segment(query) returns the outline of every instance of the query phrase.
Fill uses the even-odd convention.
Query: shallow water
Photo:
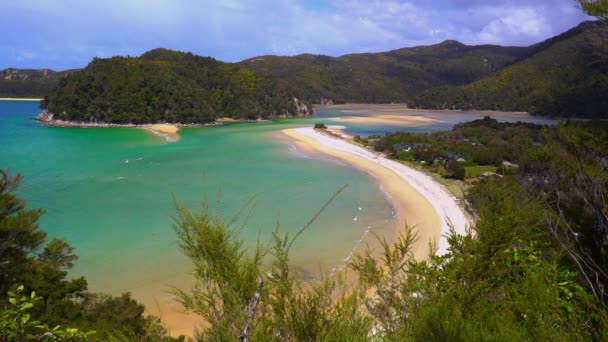
[[[259,236],[266,242],[279,220],[282,232],[295,234],[342,184],[349,184],[347,190],[339,196],[293,247],[293,262],[311,275],[341,265],[369,227],[380,233],[392,229],[391,207],[376,183],[363,172],[332,159],[300,150],[280,134],[280,129],[306,124],[310,121],[281,121],[259,124],[240,124],[218,127],[182,129],[179,142],[168,143],[144,130],[132,129],[92,129],[44,127],[29,119],[38,111],[36,102],[0,102],[0,167],[26,176],[19,193],[29,201],[29,207],[41,207],[47,210],[41,221],[41,228],[54,237],[63,237],[76,248],[79,259],[72,275],[85,275],[93,290],[115,293],[128,291],[162,294],[167,285],[179,285],[190,269],[190,263],[178,252],[170,217],[174,212],[173,193],[190,208],[196,209],[206,196],[212,208],[225,217],[230,216],[254,196],[257,206],[242,229],[241,235],[251,246]]]
[[[117,294],[124,291],[131,291],[147,305],[167,296],[168,285],[187,287],[190,263],[179,253],[171,227],[174,210],[173,194],[195,211],[206,197],[212,208],[224,217],[229,217],[254,196],[257,205],[241,229],[241,235],[251,247],[259,237],[266,242],[279,221],[283,233],[295,234],[339,187],[345,184],[350,185],[293,246],[292,261],[309,276],[341,266],[352,252],[370,239],[369,229],[381,235],[394,229],[393,211],[377,183],[365,173],[336,160],[299,149],[280,133],[281,129],[310,125],[315,122],[331,123],[326,118],[346,115],[337,110],[319,110],[316,118],[275,120],[271,122],[182,129],[179,142],[169,143],[146,131],[137,129],[54,128],[41,126],[30,118],[38,113],[37,102],[0,101],[0,167],[26,176],[19,193],[34,207],[44,208],[47,212],[41,220],[41,228],[51,236],[64,238],[76,248],[79,259],[72,276],[86,275],[92,290]],[[484,116],[464,113],[457,116],[436,114],[432,117],[446,122],[415,128],[393,126],[344,124],[346,133],[357,135],[381,134],[398,130],[425,131],[450,129],[454,123],[476,119]],[[507,121],[519,121],[521,117],[502,117]]]

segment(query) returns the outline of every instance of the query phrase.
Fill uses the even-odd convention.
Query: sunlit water
[[[339,187],[345,184],[350,185],[294,244],[292,261],[309,276],[341,266],[352,252],[361,246],[368,229],[381,235],[393,230],[393,210],[377,183],[364,172],[333,159],[299,149],[280,133],[281,129],[312,124],[343,113],[332,111],[320,111],[317,119],[277,120],[269,123],[239,124],[217,127],[182,129],[179,142],[169,143],[145,131],[136,129],[90,129],[45,127],[30,119],[38,113],[38,103],[32,102],[0,101],[0,168],[9,168],[12,174],[21,173],[26,177],[18,193],[27,200],[30,208],[43,207],[47,212],[41,220],[41,228],[52,237],[62,237],[75,247],[79,258],[72,276],[86,276],[92,290],[117,294],[124,291],[133,291],[138,299],[147,304],[164,294],[169,285],[182,286],[191,268],[188,260],[180,254],[171,225],[174,212],[174,195],[195,211],[206,197],[212,209],[225,217],[230,217],[252,197],[257,205],[240,229],[242,238],[252,247],[258,239],[266,242],[279,222],[281,233],[295,234]],[[346,132],[355,135],[379,134],[400,129],[419,131],[449,129],[455,122],[475,119],[481,116],[465,114],[446,123],[414,128],[347,124]]]

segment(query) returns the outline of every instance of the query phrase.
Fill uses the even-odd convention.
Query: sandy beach
[[[397,125],[407,125],[412,127],[430,125],[430,124],[439,123],[440,121],[431,118],[413,115],[380,114],[382,115],[364,116],[350,116],[331,118],[327,119],[330,121],[344,123],[367,124]]]
[[[0,97],[0,101],[40,101],[43,99],[39,98],[4,98]]]
[[[437,248],[437,254],[446,254],[448,245],[446,237],[452,226],[457,233],[465,234],[470,221],[454,197],[441,185],[434,181],[431,177],[397,162],[388,159],[342,139],[331,136],[321,131],[310,128],[295,128],[281,131],[297,141],[299,146],[305,145],[310,148],[343,160],[367,172],[378,180],[389,199],[397,211],[397,223],[393,240],[402,231],[406,223],[411,226],[415,226],[419,239],[413,249],[413,253],[416,260],[425,260],[429,255],[429,242],[435,243]]]
[[[179,134],[178,136],[179,127],[175,125],[169,124],[153,124],[151,125],[146,125],[142,126],[142,128],[164,138],[168,141],[173,142],[179,140]]]
[[[421,114],[425,115],[432,114],[457,114],[468,113],[498,117],[504,116],[515,117],[519,116],[524,117],[528,117],[531,115],[526,112],[511,112],[487,110],[442,110],[409,108],[406,104],[343,104],[339,105],[316,105],[315,108],[331,110],[339,110],[348,114],[363,114],[371,116],[388,115],[406,115]]]

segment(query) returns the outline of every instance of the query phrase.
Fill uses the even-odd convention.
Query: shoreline
[[[386,114],[392,112],[404,114],[405,113],[432,114],[460,114],[467,113],[500,117],[501,115],[518,116],[531,116],[528,112],[512,111],[501,111],[477,109],[465,110],[443,109],[425,109],[409,108],[405,103],[385,104],[371,104],[352,103],[348,104],[320,105],[315,105],[316,108],[341,110],[345,113],[350,113],[357,114],[361,113],[380,114]]]
[[[129,128],[142,129],[162,138],[168,142],[173,142],[178,141],[180,137],[178,132],[181,128],[192,127],[201,127],[220,126],[223,124],[215,121],[203,124],[160,123],[138,124],[119,124],[107,123],[85,122],[80,122],[57,120],[48,115],[43,113],[32,119],[40,122],[42,126],[69,128]]]
[[[286,135],[297,141],[300,145],[335,157],[347,162],[351,165],[367,172],[378,180],[392,205],[397,210],[397,221],[394,234],[391,241],[395,240],[403,230],[406,223],[414,227],[418,236],[418,240],[413,247],[412,251],[416,260],[424,260],[430,255],[429,242],[434,243],[436,249],[435,254],[442,255],[447,253],[448,244],[446,236],[450,233],[452,225],[456,233],[464,235],[471,224],[470,220],[455,198],[440,184],[427,175],[400,163],[390,160],[344,140],[326,134],[312,128],[296,128],[281,131]]]
[[[18,98],[4,97],[0,97],[0,101],[25,101],[29,102],[40,101],[43,99],[41,98]]]

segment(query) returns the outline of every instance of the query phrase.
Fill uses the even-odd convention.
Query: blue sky
[[[0,23],[0,70],[8,67],[27,68],[51,68],[56,70],[83,67],[94,57],[109,57],[115,55],[137,55],[157,47],[186,51],[230,62],[266,54],[289,55],[309,53],[337,56],[348,53],[385,51],[402,47],[433,44],[448,39],[454,39],[469,44],[530,45],[560,33],[589,18],[580,12],[574,0],[359,0],[59,0],[0,0],[2,19]]]

